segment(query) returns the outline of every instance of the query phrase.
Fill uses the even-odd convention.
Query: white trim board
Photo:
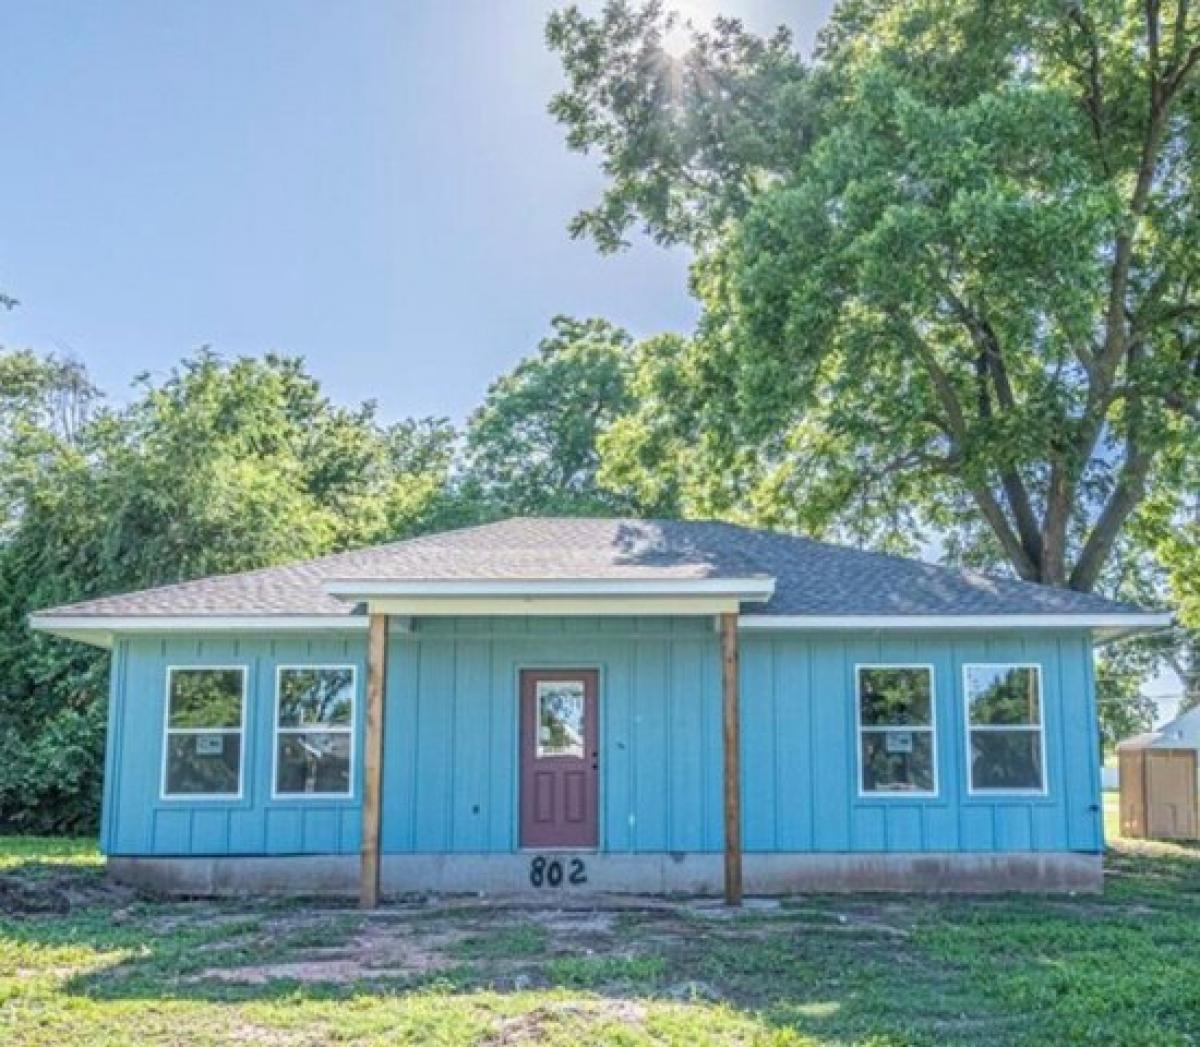
[[[1166,628],[1173,624],[1173,616],[1167,612],[1126,613],[1089,612],[1085,613],[1048,613],[945,615],[741,615],[738,628],[745,631],[772,630],[826,631],[887,630],[994,630],[1040,628],[1077,628],[1119,633]]]
[[[738,624],[741,631],[927,631],[991,630],[1049,628],[1094,630],[1100,639],[1112,639],[1133,633],[1168,628],[1174,620],[1169,612],[1126,613],[967,615],[740,615]],[[214,633],[319,631],[366,632],[369,618],[362,614],[296,615],[282,614],[110,615],[32,614],[28,620],[31,629],[102,647],[111,647],[115,633]],[[397,614],[389,625],[392,632],[408,632],[412,624]]]
[[[360,600],[377,597],[401,596],[410,597],[497,597],[506,596],[533,597],[732,596],[748,601],[765,602],[774,594],[776,579],[768,577],[707,579],[562,579],[474,580],[468,579],[414,580],[331,579],[324,583],[324,590],[332,596]]]
[[[32,614],[28,620],[30,628],[101,647],[111,647],[114,633],[245,632],[332,631],[367,631],[368,620],[365,615],[304,615],[268,614],[246,615],[58,615]],[[407,631],[407,622],[392,623],[392,631]]]
[[[497,618],[502,617],[664,617],[684,616],[699,617],[739,612],[740,597],[730,595],[670,596],[640,595],[630,597],[618,596],[551,596],[417,596],[371,596],[368,603],[369,612],[412,618],[439,617]]]

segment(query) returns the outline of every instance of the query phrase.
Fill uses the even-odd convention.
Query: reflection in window
[[[537,715],[536,757],[584,757],[585,705],[584,683],[578,680],[566,681],[539,680],[536,685]]]
[[[163,792],[164,796],[235,797],[241,794],[242,734],[246,672],[244,667],[173,667],[168,670],[166,730]]]
[[[355,674],[352,666],[329,667],[282,667],[278,670],[275,795],[349,795],[351,791]]]
[[[922,666],[861,666],[857,674],[860,735],[861,792],[868,793],[931,794],[936,792],[935,745],[933,722],[933,692],[932,669]]]
[[[1030,665],[975,664],[964,669],[970,763],[970,785],[973,792],[999,791],[1040,792],[1045,788],[1043,757],[1041,683],[1039,667]]]

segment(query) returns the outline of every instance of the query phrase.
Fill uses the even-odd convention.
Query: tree
[[[1142,687],[1147,678],[1159,664],[1163,645],[1157,637],[1148,640],[1111,644],[1100,649],[1096,661],[1095,679],[1096,697],[1102,752],[1112,753],[1120,741],[1151,729],[1157,717],[1157,705],[1154,699],[1143,693]]]
[[[705,309],[695,338],[638,352],[635,384],[674,388],[671,410],[640,402],[602,441],[607,479],[635,495],[662,487],[656,471],[670,469],[683,512],[743,516],[818,533],[839,530],[873,543],[902,545],[923,528],[949,537],[952,550],[982,562],[999,559],[1021,578],[1088,591],[1098,586],[1122,535],[1153,487],[1164,457],[1200,424],[1200,199],[1194,192],[1200,136],[1200,15],[1190,1],[1064,3],[1059,0],[843,0],[823,35],[818,63],[805,67],[782,32],[764,41],[724,18],[677,61],[660,48],[666,21],[660,5],[612,2],[594,19],[571,7],[551,17],[547,40],[561,56],[569,84],[551,105],[575,149],[599,151],[609,183],[600,206],[579,216],[572,229],[613,250],[637,222],[659,240],[689,242],[697,252],[692,283]]]
[[[1133,598],[1169,604],[1177,610],[1177,626],[1170,632],[1151,637],[1137,645],[1149,653],[1153,669],[1170,668],[1183,684],[1182,711],[1200,706],[1200,441],[1181,443],[1167,456],[1157,486],[1137,512],[1125,549],[1123,582]]]
[[[0,539],[16,520],[20,511],[22,487],[39,468],[43,453],[59,446],[73,446],[100,402],[100,393],[91,383],[83,366],[79,362],[52,356],[40,357],[28,350],[0,353]]]
[[[602,488],[596,479],[599,466],[598,439],[613,420],[633,407],[626,380],[631,339],[627,333],[602,320],[578,320],[562,316],[553,319],[553,333],[539,344],[537,351],[491,385],[483,403],[472,415],[467,426],[463,488],[491,514],[608,514],[633,511],[632,502]]]
[[[0,825],[30,831],[87,830],[95,826],[102,764],[107,665],[105,654],[27,630],[27,613],[49,605],[211,574],[259,567],[418,532],[437,525],[445,511],[455,432],[443,421],[426,419],[381,426],[370,403],[351,410],[332,405],[299,360],[273,356],[228,362],[206,351],[186,360],[161,383],[140,380],[138,397],[124,410],[95,410],[95,393],[81,367],[26,353],[0,354],[0,402],[6,409],[0,429],[0,462],[18,466],[5,475],[6,530],[0,531],[0,766]]]

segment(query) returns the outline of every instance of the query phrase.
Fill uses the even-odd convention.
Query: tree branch
[[[991,420],[992,410],[989,386],[994,389],[997,404],[1006,412],[1016,411],[1016,398],[1002,353],[998,336],[988,320],[964,302],[946,282],[945,289],[953,310],[966,328],[979,354],[976,371],[979,384],[979,402],[981,417]],[[1044,543],[1028,490],[1018,470],[1012,464],[1000,467],[1000,478],[1005,497],[1014,519],[1021,544],[1029,561],[1035,565],[1039,574],[1044,570]]]
[[[1133,190],[1130,199],[1125,227],[1119,232],[1115,242],[1103,347],[1097,365],[1094,386],[1101,395],[1105,395],[1128,344],[1125,316],[1136,226],[1145,213],[1157,170],[1158,155],[1167,126],[1170,105],[1185,81],[1200,60],[1200,42],[1185,53],[1160,80],[1156,74],[1151,76],[1149,113]],[[1186,23],[1186,0],[1179,0],[1181,8],[1177,9],[1175,50],[1178,54]],[[1157,40],[1157,3],[1147,11],[1156,15],[1152,23]]]
[[[1127,520],[1145,496],[1147,480],[1153,459],[1151,452],[1142,444],[1141,433],[1144,417],[1144,407],[1140,394],[1134,393],[1129,398],[1127,408],[1127,429],[1125,458],[1115,487],[1086,541],[1069,579],[1070,588],[1088,592],[1095,586],[1101,569]],[[1133,384],[1136,380],[1143,348],[1141,342],[1130,346],[1128,366]]]
[[[1069,17],[1079,30],[1088,53],[1087,65],[1083,71],[1086,79],[1083,107],[1089,116],[1100,162],[1105,175],[1110,176],[1112,172],[1106,153],[1103,91],[1100,72],[1101,68],[1101,58],[1093,22],[1080,4],[1069,11]],[[1147,0],[1147,7],[1156,4],[1157,0]]]
[[[1147,478],[1152,459],[1150,453],[1138,450],[1126,458],[1117,486],[1092,530],[1070,577],[1069,588],[1086,592],[1094,588],[1104,563],[1116,540],[1123,525],[1144,497]]]
[[[1178,0],[1176,11],[1172,52],[1173,52],[1172,62],[1173,66],[1178,66],[1184,52],[1186,33],[1186,24],[1189,11],[1189,0]]]
[[[953,383],[930,349],[907,322],[902,321],[910,342],[929,376],[936,395],[946,415],[948,436],[951,442],[951,455],[960,459],[968,432],[965,414]],[[968,488],[979,509],[1004,549],[1019,576],[1027,580],[1036,580],[1039,572],[1010,523],[1002,507],[984,482],[968,482]]]
[[[1145,0],[1145,12],[1149,74],[1152,84],[1157,84],[1160,64],[1159,46],[1160,28],[1160,0]]]

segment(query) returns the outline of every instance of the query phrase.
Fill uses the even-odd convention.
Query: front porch
[[[719,661],[721,708],[721,822],[720,889],[727,904],[738,905],[742,901],[743,881],[738,617],[742,600],[766,601],[774,588],[769,578],[659,583],[573,582],[569,587],[527,583],[455,585],[334,580],[327,585],[328,592],[366,607],[368,623],[359,900],[363,908],[377,907],[384,888],[384,860],[386,699],[392,666],[391,622],[406,632],[415,620],[443,619],[456,621],[520,619],[674,621],[711,622]],[[519,700],[516,778],[517,853],[466,858],[434,855],[396,862],[395,890],[422,883],[428,889],[512,893],[543,886],[542,879],[579,886],[589,882],[586,856],[593,856],[590,890],[649,893],[714,893],[716,860],[710,853],[606,855],[600,800],[600,762],[611,749],[597,739],[609,714],[601,686],[607,673],[586,649],[580,662],[558,659],[522,663],[515,682]],[[563,753],[541,752],[534,688],[553,679],[565,687],[578,686],[579,743]],[[580,806],[575,832],[535,825],[545,790],[548,808]],[[705,662],[711,640],[691,653],[700,667]]]

